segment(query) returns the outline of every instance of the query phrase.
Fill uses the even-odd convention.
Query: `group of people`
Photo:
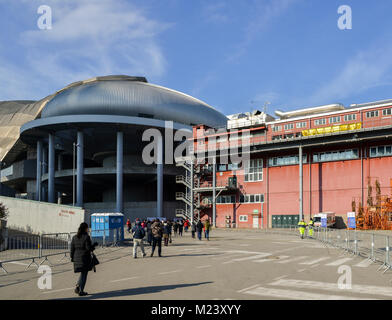
[[[314,222],[312,217],[307,225],[303,218],[298,224],[298,226],[300,234],[301,239],[304,239],[305,235],[306,228],[308,227],[308,236],[311,237],[313,236],[313,232]]]
[[[209,220],[206,220],[204,223],[199,220],[196,225],[193,221],[192,225],[189,220],[181,221],[183,220],[170,221],[172,220],[163,221],[156,219],[152,221],[136,219],[135,223],[133,226],[129,218],[126,223],[128,232],[132,233],[133,241],[133,256],[136,260],[139,246],[143,257],[145,257],[144,242],[145,236],[148,243],[152,248],[150,257],[153,257],[156,247],[158,252],[158,256],[162,258],[162,239],[165,246],[172,242],[172,231],[174,231],[174,235],[182,236],[183,229],[186,233],[190,227],[193,239],[197,233],[198,239],[202,241],[202,234],[204,231],[204,237],[209,241],[209,234],[211,227]],[[95,265],[93,252],[98,244],[92,242],[88,232],[89,226],[85,223],[81,223],[77,233],[72,239],[70,256],[74,266],[74,273],[80,273],[74,292],[80,296],[84,296],[88,294],[84,290],[87,279],[88,272],[94,269]]]

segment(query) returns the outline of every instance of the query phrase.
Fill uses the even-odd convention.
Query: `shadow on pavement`
[[[167,285],[136,288],[122,290],[118,290],[92,294],[84,297],[80,297],[76,296],[71,298],[65,298],[60,300],[89,300],[96,299],[115,298],[119,298],[128,296],[132,296],[144,294],[158,293],[167,290],[171,290],[179,288],[183,288],[213,283],[210,281],[207,282],[204,282],[185,284]]]

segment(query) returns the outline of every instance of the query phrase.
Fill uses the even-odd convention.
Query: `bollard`
[[[358,255],[358,250],[357,237],[357,233],[355,229],[354,234],[354,254],[357,255]]]

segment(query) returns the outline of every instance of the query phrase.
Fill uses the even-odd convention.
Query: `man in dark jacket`
[[[78,230],[77,234],[72,238],[71,245],[71,249],[70,254],[71,260],[74,264],[74,273],[80,273],[80,276],[76,286],[75,291],[79,296],[84,296],[89,293],[83,291],[87,280],[88,271],[90,271],[93,269],[92,260],[92,253],[95,249],[96,243],[92,244],[91,239],[88,233],[88,225],[85,223],[81,223]]]
[[[161,256],[161,248],[163,232],[163,228],[161,223],[158,218],[154,222],[151,227],[152,229],[153,242],[152,247],[151,257],[153,256],[155,249],[156,246],[158,246],[158,254],[160,258]]]
[[[146,255],[143,244],[143,238],[145,237],[145,233],[144,229],[141,225],[141,223],[140,221],[136,221],[136,225],[134,226],[132,230],[133,240],[133,256],[136,260],[137,256],[137,247],[140,246],[142,254],[143,257],[147,256]]]
[[[201,240],[202,236],[203,227],[204,227],[203,223],[199,220],[196,226],[196,230],[198,235],[198,239]]]

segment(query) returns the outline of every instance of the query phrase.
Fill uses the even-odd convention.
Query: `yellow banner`
[[[361,129],[362,125],[361,123],[355,123],[351,124],[346,124],[321,128],[303,130],[302,132],[302,136],[309,136],[318,135],[336,132],[347,131],[356,130]]]

